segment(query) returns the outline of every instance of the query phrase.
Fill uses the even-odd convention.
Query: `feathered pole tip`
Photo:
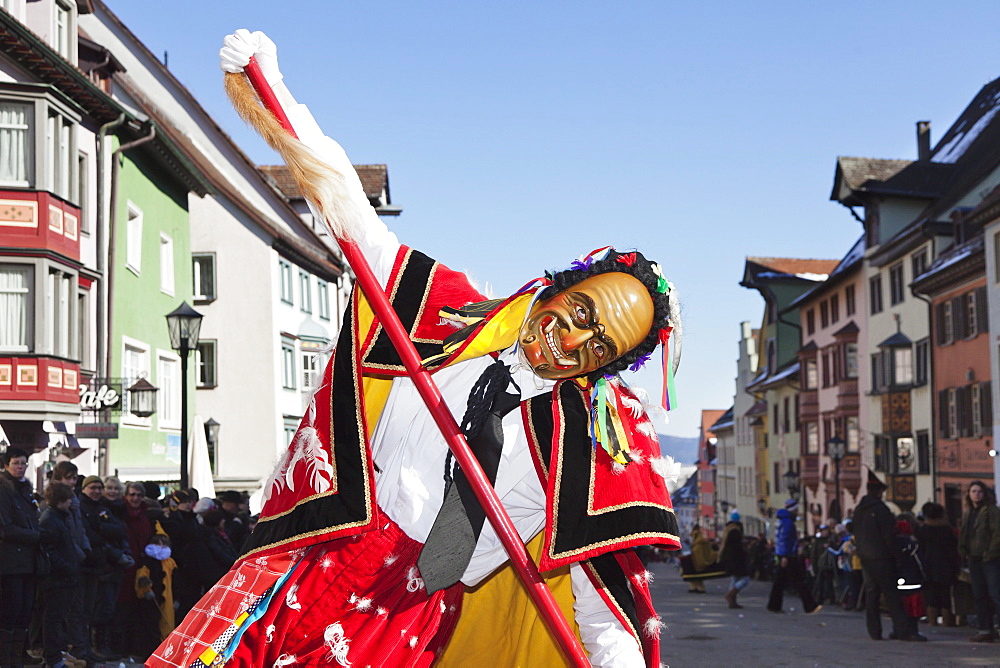
[[[270,111],[264,106],[245,75],[241,73],[225,73],[224,84],[227,94],[237,112],[249,126],[258,132],[268,145],[281,155],[304,198],[313,206],[320,219],[324,221],[335,238],[350,241],[360,238],[360,213],[352,199],[344,176],[286,130]]]

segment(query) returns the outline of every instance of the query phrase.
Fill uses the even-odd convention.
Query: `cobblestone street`
[[[687,585],[673,566],[658,563],[649,565],[655,578],[651,586],[655,606],[666,624],[661,636],[661,659],[664,666],[679,668],[695,666],[787,666],[791,667],[878,666],[1000,666],[1000,644],[977,644],[968,642],[972,629],[921,626],[921,632],[930,639],[925,643],[869,640],[866,633],[863,613],[828,607],[813,615],[803,615],[799,599],[793,593],[785,598],[785,614],[770,613],[764,608],[771,584],[753,581],[739,598],[744,610],[729,610],[723,598],[729,578],[706,582],[707,595],[687,594]],[[891,632],[891,620],[883,616],[883,634]]]

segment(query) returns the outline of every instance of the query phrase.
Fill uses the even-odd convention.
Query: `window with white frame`
[[[903,264],[901,262],[894,265],[889,268],[890,295],[890,304],[895,305],[904,300],[905,291],[904,287]]]
[[[67,199],[71,199],[72,184],[70,179],[73,158],[72,147],[72,135],[74,124],[57,111],[49,111],[46,127],[46,163],[47,187],[56,194]]]
[[[146,426],[150,425],[149,418],[141,418],[131,414],[130,395],[127,389],[141,377],[148,377],[150,369],[150,355],[148,345],[132,339],[123,337],[122,371],[123,389],[122,414],[121,419],[122,423],[137,426]]]
[[[293,303],[292,273],[291,264],[284,259],[279,260],[280,282],[280,299],[289,304]]]
[[[914,344],[914,363],[915,371],[914,384],[919,386],[927,384],[929,377],[929,343],[928,339],[922,339]]]
[[[72,27],[71,23],[72,17],[72,11],[70,7],[63,4],[61,0],[54,1],[53,26],[53,40],[52,47],[61,55],[65,58],[69,59],[71,55],[71,50]]]
[[[876,274],[869,279],[869,296],[870,314],[876,314],[881,313],[883,309],[882,284],[880,275]]]
[[[913,379],[912,348],[908,347],[893,348],[894,384],[898,386],[912,385]]]
[[[299,421],[299,419],[288,416],[284,416],[283,421],[283,428],[286,446],[290,445],[296,434]]]
[[[126,254],[126,266],[136,274],[141,274],[142,246],[143,224],[143,211],[129,201],[127,207],[128,217],[126,231],[126,243],[127,247]]]
[[[846,450],[850,453],[857,453],[860,449],[860,425],[859,418],[855,416],[848,416],[846,419]]]
[[[312,313],[311,286],[310,275],[306,272],[300,270],[299,274],[300,282],[300,291],[301,299],[300,308],[303,313]]]
[[[803,389],[813,390],[819,388],[818,367],[817,360],[814,358],[810,358],[805,361],[805,386]]]
[[[49,269],[45,295],[45,348],[48,353],[61,357],[67,358],[71,355],[70,346],[72,325],[71,316],[71,302],[74,298],[73,276],[56,269]]]
[[[32,349],[33,299],[33,289],[34,267],[30,265],[0,264],[0,351],[11,352],[27,352]]]
[[[807,454],[819,454],[819,427],[817,422],[810,422],[806,424],[806,438]]]
[[[282,336],[281,343],[282,369],[282,387],[286,389],[295,389],[296,385],[295,379],[296,371],[295,348],[294,341],[290,338]]]
[[[31,185],[31,164],[30,122],[33,112],[33,104],[2,101],[0,105],[0,185],[24,187]]]
[[[181,425],[180,412],[181,391],[180,382],[180,360],[176,355],[159,350],[157,357],[157,374],[156,383],[159,388],[157,395],[158,424],[161,429],[179,429]]]
[[[89,291],[84,289],[79,289],[77,293],[77,345],[76,356],[80,361],[82,369],[94,369],[93,359],[89,344],[90,330],[90,322]]]
[[[325,320],[330,320],[329,288],[329,282],[318,278],[318,284],[317,297],[319,318]]]
[[[160,285],[161,291],[169,295],[174,295],[175,291],[174,250],[173,242],[171,237],[161,232],[160,237]]]
[[[321,374],[320,363],[320,355],[315,351],[304,351],[302,354],[302,391],[311,391],[317,387],[320,381]]]
[[[211,253],[192,254],[193,278],[193,298],[196,303],[212,302],[216,297],[215,278],[215,255]]]
[[[87,192],[81,189],[75,147],[75,127],[80,118],[58,100],[38,90],[5,90],[7,84],[0,83],[0,175],[0,186],[29,187],[50,191],[67,200],[76,202]]]
[[[89,180],[88,157],[87,153],[80,152],[77,156],[77,198],[80,209],[79,229],[82,234],[89,234],[90,230],[90,223],[89,219],[90,211],[89,203],[88,199],[89,195]]]
[[[197,386],[200,388],[212,388],[217,386],[217,341],[209,339],[200,339],[196,350]]]
[[[845,377],[850,379],[857,378],[858,374],[858,345],[855,343],[846,343],[844,349],[844,366]]]

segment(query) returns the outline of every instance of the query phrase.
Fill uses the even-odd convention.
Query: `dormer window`
[[[68,60],[71,58],[72,14],[72,8],[68,5],[64,4],[61,0],[54,1],[53,26],[53,40],[52,47],[61,55]]]

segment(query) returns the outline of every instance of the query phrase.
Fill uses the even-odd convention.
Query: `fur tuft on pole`
[[[263,106],[256,93],[243,73],[225,73],[225,89],[238,114],[261,135],[265,142],[282,156],[302,194],[320,215],[335,238],[350,241],[356,240],[360,235],[362,215],[357,203],[351,196],[345,176],[317,156],[313,151],[283,128],[271,112]]]

